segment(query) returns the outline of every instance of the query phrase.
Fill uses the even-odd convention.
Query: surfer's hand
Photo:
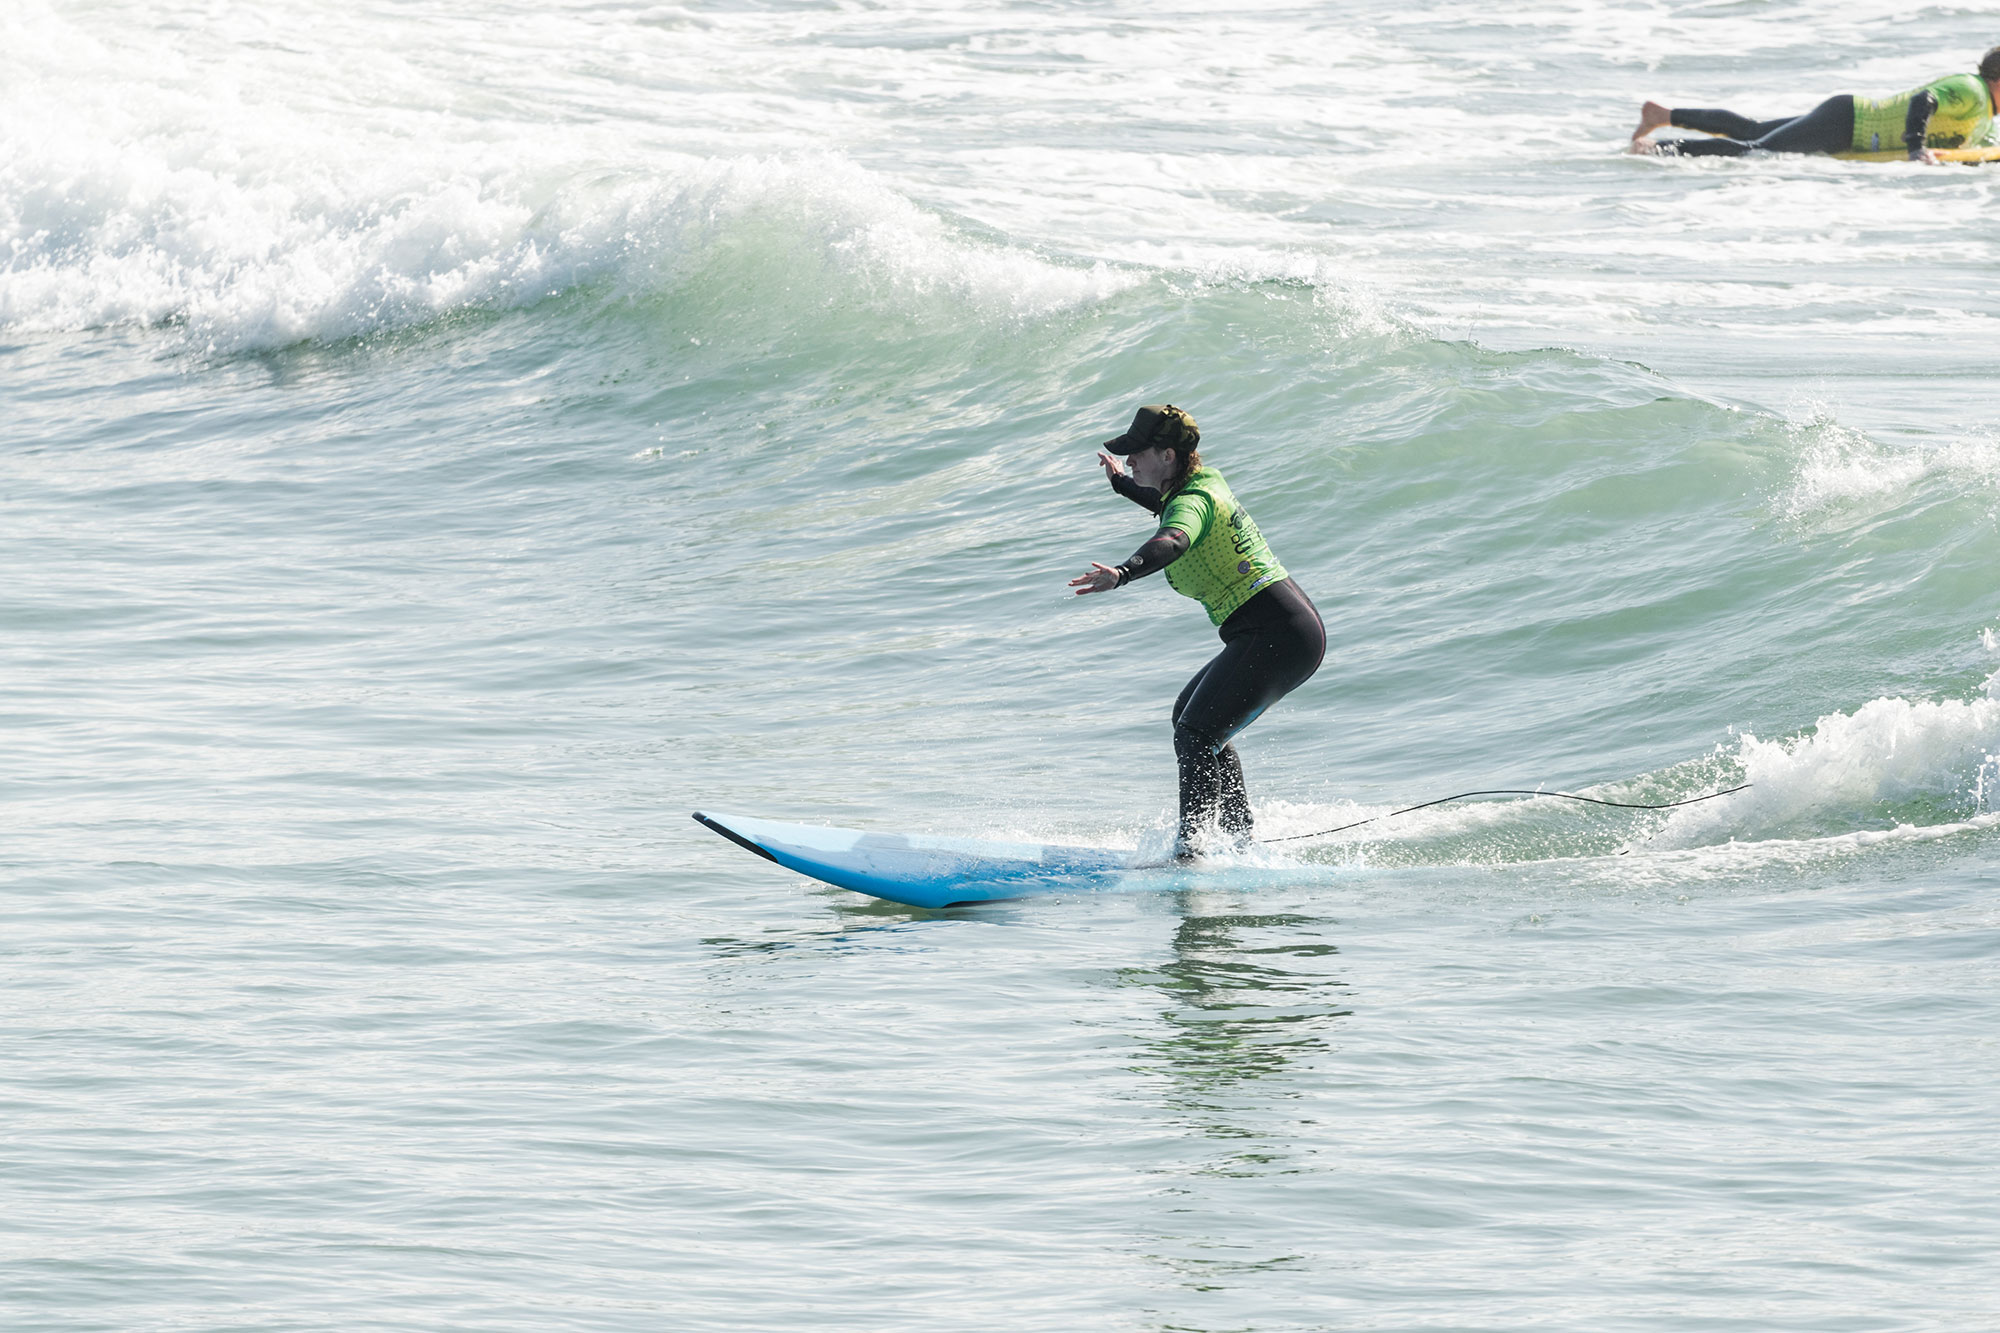
[[[1092,570],[1070,581],[1068,585],[1076,590],[1076,595],[1107,591],[1118,587],[1118,574],[1115,568],[1092,561]]]
[[[1106,451],[1100,450],[1097,456],[1100,463],[1103,467],[1108,479],[1123,475],[1123,468],[1117,459]]]

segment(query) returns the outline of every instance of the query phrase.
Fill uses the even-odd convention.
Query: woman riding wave
[[[1201,463],[1199,427],[1187,413],[1172,405],[1139,407],[1127,432],[1106,442],[1097,457],[1115,491],[1159,516],[1158,531],[1119,566],[1099,564],[1069,583],[1078,595],[1108,591],[1162,569],[1176,591],[1201,601],[1225,646],[1183,688],[1172,711],[1179,780],[1179,816],[1175,856],[1187,860],[1198,851],[1206,829],[1214,823],[1237,848],[1250,843],[1253,821],[1242,769],[1231,738],[1317,671],[1326,649],[1324,627],[1313,604],[1277,561],[1259,530],[1218,471]],[[1126,456],[1130,475],[1114,455]]]

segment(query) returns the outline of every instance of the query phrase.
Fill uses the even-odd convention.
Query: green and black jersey
[[[1917,132],[1909,125],[1912,104],[1921,100],[1934,104],[1924,128],[1924,146],[1935,149],[1986,146],[1997,142],[1991,100],[1986,83],[1976,75],[1967,73],[1944,77],[1912,90],[1879,100],[1854,96],[1854,125],[1851,151],[1868,152],[1892,151],[1906,146],[1905,135]]]
[[[1167,498],[1160,516],[1160,529],[1179,529],[1189,541],[1187,552],[1166,567],[1166,577],[1176,591],[1202,602],[1212,623],[1219,625],[1260,590],[1287,578],[1287,572],[1274,556],[1253,519],[1234,496],[1218,470],[1203,466],[1191,474],[1183,485]]]

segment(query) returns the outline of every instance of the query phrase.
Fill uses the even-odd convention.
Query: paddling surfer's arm
[[[1189,546],[1189,537],[1177,527],[1162,528],[1121,565],[1107,566],[1093,561],[1091,571],[1072,580],[1068,586],[1076,589],[1077,595],[1107,591],[1164,568],[1185,553]]]
[[[1938,159],[1926,145],[1929,121],[1939,108],[1939,100],[1932,88],[1926,87],[1912,96],[1906,113],[1904,138],[1909,160],[1937,164]]]

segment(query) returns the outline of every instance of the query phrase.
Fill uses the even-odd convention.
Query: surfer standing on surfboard
[[[1069,582],[1078,595],[1108,591],[1163,568],[1173,589],[1202,602],[1225,647],[1182,690],[1172,710],[1179,779],[1178,859],[1193,856],[1204,828],[1215,822],[1238,847],[1250,842],[1253,822],[1242,769],[1230,739],[1306,679],[1320,666],[1325,650],[1325,630],[1315,607],[1286,572],[1219,472],[1201,462],[1199,427],[1183,409],[1166,405],[1139,407],[1127,432],[1106,442],[1097,457],[1115,491],[1159,516],[1159,530],[1120,566],[1093,563],[1090,571]],[[1126,456],[1129,475],[1114,455]]]
[[[1933,150],[1990,146],[2000,142],[1995,127],[1995,109],[2000,106],[2000,46],[1983,55],[1976,74],[1954,74],[1892,97],[1873,99],[1838,94],[1804,115],[1760,122],[1725,110],[1673,108],[1647,100],[1632,138],[1631,152],[1684,156],[1739,156],[1756,150],[1798,153],[1879,152],[1905,148],[1910,161],[1939,162]],[[1725,137],[1642,142],[1647,135],[1668,125]]]

